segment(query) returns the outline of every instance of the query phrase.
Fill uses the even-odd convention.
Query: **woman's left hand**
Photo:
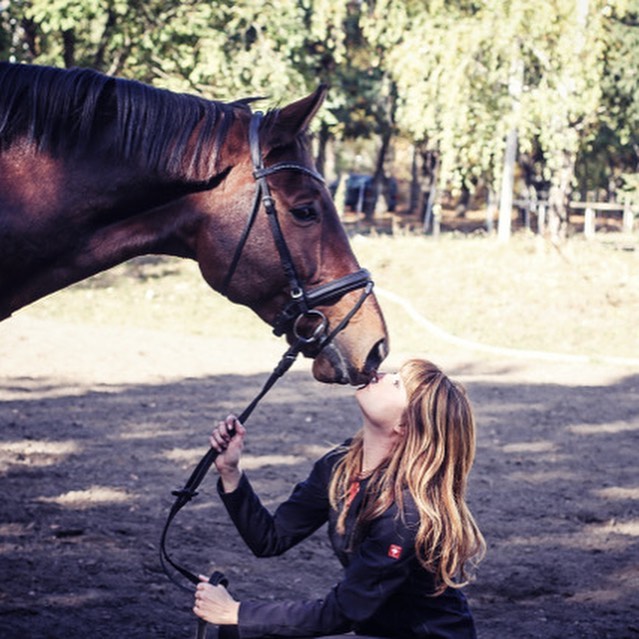
[[[195,596],[195,604],[193,610],[195,614],[206,622],[221,625],[237,625],[238,619],[239,607],[240,603],[232,598],[224,586],[214,586],[208,583],[208,578],[200,575],[201,582],[197,586]]]

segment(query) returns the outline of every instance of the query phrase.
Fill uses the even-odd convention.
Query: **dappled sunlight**
[[[43,503],[53,503],[64,507],[68,507],[76,509],[86,509],[108,504],[114,504],[130,502],[135,500],[135,497],[123,490],[104,486],[98,486],[94,485],[84,490],[74,490],[55,496],[50,497],[40,496],[35,500]]]
[[[160,532],[174,499],[170,491],[181,487],[207,450],[213,421],[247,404],[266,378],[258,369],[242,375],[239,364],[251,364],[256,345],[252,342],[232,355],[240,363],[229,366],[221,356],[207,375],[199,378],[187,360],[205,350],[203,342],[185,344],[177,332],[149,337],[144,350],[154,349],[161,339],[170,341],[181,356],[161,363],[144,358],[137,364],[149,372],[144,382],[130,383],[129,361],[103,351],[123,348],[110,333],[91,333],[102,379],[84,378],[80,369],[69,371],[84,392],[60,397],[64,382],[55,390],[49,360],[33,356],[33,379],[6,377],[2,397],[9,399],[0,412],[8,445],[0,443],[0,461],[13,461],[10,470],[2,474],[5,485],[0,540],[1,572],[13,586],[2,602],[8,613],[0,615],[0,637],[10,624],[29,636],[36,618],[41,629],[67,623],[70,637],[104,618],[109,636],[127,636],[128,628],[140,626],[139,636],[191,636],[194,629],[189,610],[182,627],[164,631],[165,609],[184,604],[160,570],[157,553]],[[601,369],[469,358],[455,351],[441,358],[446,371],[466,385],[478,418],[478,448],[470,484],[471,506],[490,547],[476,582],[468,591],[482,638],[510,638],[514,627],[521,637],[620,635],[636,619],[637,581],[632,575],[639,546],[639,522],[636,508],[639,492],[634,460],[639,429],[639,375]],[[318,385],[306,370],[291,370],[262,402],[249,423],[242,464],[267,508],[273,510],[308,473],[314,461],[357,431],[361,420],[351,389]],[[254,560],[236,535],[215,489],[217,474],[214,467],[171,531],[170,549],[180,563],[198,570],[209,562],[224,571],[244,596],[322,596],[334,582],[324,531],[280,560]],[[575,631],[571,635],[546,632],[548,624],[519,630],[520,615],[511,609],[539,611],[539,615]],[[71,341],[63,341],[57,370],[63,370]],[[43,360],[47,363],[47,376],[34,375]],[[88,337],[73,348],[88,349]],[[94,598],[93,588],[104,594],[102,602]],[[592,620],[602,619],[593,631]]]
[[[0,442],[0,472],[4,472],[13,466],[20,465],[32,467],[45,467],[54,465],[60,462],[61,458],[81,452],[82,448],[76,441],[72,440],[52,442],[39,440],[18,440]]]
[[[624,522],[625,521],[614,522],[612,527],[615,532],[626,536],[630,536],[639,538],[639,519],[636,519],[628,521]]]
[[[575,594],[571,599],[571,601],[587,604],[585,603],[604,605],[613,605],[617,603],[619,596],[619,583],[613,581],[608,588],[603,588],[581,591]]]
[[[530,442],[515,442],[502,445],[501,450],[506,454],[508,459],[517,464],[524,463],[534,463],[561,464],[569,459],[570,455],[568,453],[560,452],[561,448],[557,442],[553,442],[545,440]],[[511,473],[510,477],[514,479],[516,478],[531,483],[535,483],[544,482],[550,480],[567,479],[571,478],[569,474],[554,473],[547,470],[539,474],[529,471],[522,470]]]
[[[162,429],[158,428],[158,424],[153,422],[141,422],[134,425],[134,430],[130,430],[125,432],[121,432],[109,436],[108,439],[129,441],[134,440],[143,440],[156,439],[166,437],[175,437],[175,429]]]
[[[206,448],[204,446],[197,448],[174,448],[168,451],[163,452],[160,457],[167,460],[183,464],[191,464],[195,465],[203,456],[206,452]]]
[[[75,380],[72,383],[64,382],[58,378],[54,379],[47,377],[38,378],[14,376],[9,377],[5,375],[1,378],[3,382],[2,394],[4,401],[17,401],[26,400],[33,401],[58,398],[80,396],[86,393],[86,388]]]
[[[109,595],[97,590],[88,590],[80,593],[66,594],[49,594],[44,596],[43,599],[46,604],[52,606],[70,608],[78,608],[90,604],[94,605],[97,603],[103,605],[106,598],[113,597],[113,595]]]
[[[245,455],[242,459],[242,466],[247,470],[253,470],[267,466],[280,465],[290,466],[306,462],[308,458],[294,455],[265,455],[259,456]]]
[[[574,594],[573,601],[582,603],[617,604],[619,598],[620,592],[623,592],[625,598],[630,601],[635,601],[639,600],[639,572],[634,564],[614,571],[605,575],[605,580],[603,584],[599,581],[596,588],[590,589],[586,588]],[[604,587],[606,583],[609,587]]]
[[[514,535],[509,538],[506,545],[519,547],[525,549],[538,547],[539,548],[546,548],[550,541],[554,547],[581,552],[591,550],[597,552],[623,552],[635,544],[639,529],[637,520],[622,522],[612,520],[606,523],[585,525],[574,532],[559,534],[552,534],[551,538],[546,534],[523,536]]]
[[[16,542],[18,542],[32,531],[33,527],[33,523],[20,523],[15,522],[0,524],[0,556],[9,553],[15,549]]]
[[[635,500],[639,501],[639,487],[627,487],[614,486],[592,491],[597,496],[609,500]]]
[[[575,479],[570,471],[563,471],[559,470],[555,471],[542,470],[537,472],[525,471],[515,471],[509,474],[508,476],[511,481],[519,481],[530,484],[555,484],[558,482],[568,482]]]
[[[29,528],[30,524],[8,523],[2,523],[0,526],[0,536],[5,537],[18,537],[24,534]]]
[[[308,444],[300,447],[300,451],[303,455],[309,459],[316,459],[321,457],[327,453],[333,448],[340,444],[328,444],[324,446],[320,445],[312,444]]]
[[[294,455],[256,455],[244,454],[242,458],[242,467],[247,470],[255,470],[267,466],[278,465],[289,466],[306,462],[309,460],[306,456]],[[162,454],[162,457],[171,461],[181,463],[187,463],[195,465],[203,456],[206,451],[204,448],[192,449],[175,448]]]
[[[547,441],[539,441],[535,442],[520,442],[504,445],[501,449],[507,453],[532,453],[553,452],[558,449],[555,443]]]
[[[620,421],[616,421],[599,424],[581,424],[568,426],[568,430],[574,434],[583,435],[589,435],[612,434],[637,431],[639,432],[639,422],[632,423],[624,420]]]

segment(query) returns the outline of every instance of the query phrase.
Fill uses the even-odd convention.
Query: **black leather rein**
[[[284,354],[259,393],[237,418],[244,424],[258,403],[276,382],[291,366],[304,347],[314,343],[318,353],[332,342],[338,333],[344,330],[372,291],[373,282],[368,271],[361,269],[315,288],[306,291],[299,277],[281,229],[274,200],[267,181],[268,176],[281,171],[297,171],[306,174],[323,183],[323,177],[313,169],[294,163],[280,163],[264,168],[258,132],[264,115],[257,111],[252,117],[249,128],[249,144],[257,186],[252,209],[222,286],[222,293],[226,292],[239,262],[246,242],[262,204],[269,220],[271,230],[280,258],[281,263],[288,279],[290,299],[274,321],[274,331],[277,336],[292,331],[294,342]],[[165,573],[174,584],[186,591],[193,590],[180,582],[168,569],[169,565],[187,580],[196,586],[199,582],[197,575],[175,562],[167,552],[166,545],[170,525],[180,510],[198,494],[197,490],[217,456],[215,449],[210,448],[197,465],[183,488],[172,492],[176,498],[169,512],[160,540],[160,560]],[[360,296],[353,306],[337,325],[330,330],[327,317],[315,307],[332,304],[348,293],[362,288]],[[227,585],[228,581],[220,571],[215,571],[210,579],[210,583]],[[308,323],[314,328],[308,330]]]

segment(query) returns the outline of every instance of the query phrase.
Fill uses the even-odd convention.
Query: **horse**
[[[63,69],[34,65],[0,63],[0,321],[42,297],[137,256],[155,254],[196,260],[205,282],[233,302],[248,307],[290,342],[301,337],[303,354],[313,359],[312,374],[320,382],[359,385],[369,381],[387,354],[388,337],[384,319],[371,288],[370,275],[358,265],[328,190],[311,157],[308,126],[325,99],[327,88],[321,85],[309,96],[263,114],[252,110],[252,97],[226,103],[157,88],[137,81],[107,76],[89,69]],[[318,333],[331,334],[331,340],[315,339]]]

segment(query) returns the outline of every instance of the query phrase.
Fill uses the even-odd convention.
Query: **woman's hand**
[[[220,475],[225,492],[233,492],[238,486],[241,476],[241,471],[239,466],[246,430],[235,415],[230,414],[224,421],[218,422],[210,437],[210,444],[218,453],[214,463]]]
[[[221,625],[237,625],[238,621],[239,607],[240,603],[232,598],[224,586],[214,586],[208,583],[208,578],[201,575],[199,577],[201,581],[197,586],[195,596],[195,602],[193,610],[195,614],[206,622]]]

